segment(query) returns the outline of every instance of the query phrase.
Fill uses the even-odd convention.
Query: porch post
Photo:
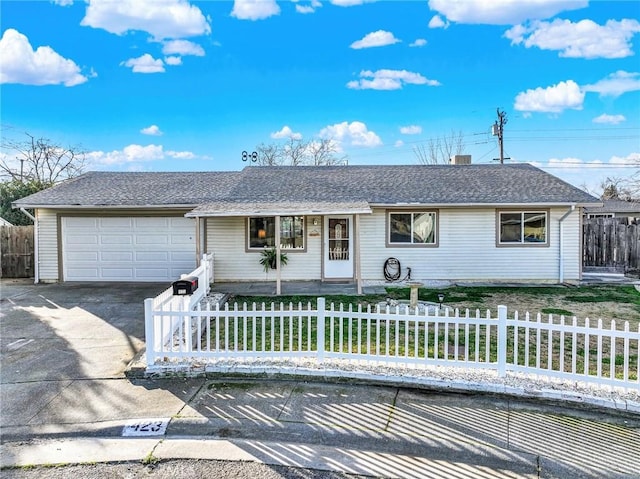
[[[356,213],[355,217],[354,224],[355,233],[354,231],[354,251],[355,271],[357,290],[358,295],[362,294],[361,262],[360,254],[361,250],[360,245],[360,215]]]
[[[198,216],[196,216],[195,220],[196,235],[195,233],[196,251],[196,256],[197,262],[202,256],[201,233],[201,218]]]
[[[281,294],[281,261],[280,254],[281,256],[280,224],[280,216],[276,214],[275,219],[275,232],[276,254],[276,294],[279,295]]]

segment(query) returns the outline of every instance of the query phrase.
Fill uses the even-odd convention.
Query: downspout
[[[35,284],[39,283],[39,262],[38,239],[38,222],[36,217],[28,212],[24,207],[19,207],[20,211],[28,217],[34,222],[34,282]]]
[[[566,219],[569,215],[575,211],[576,205],[572,204],[569,209],[559,220],[559,231],[560,235],[559,244],[559,282],[561,285],[564,281],[564,231],[563,224]]]
[[[281,218],[278,214],[275,217],[275,232],[276,254],[276,295],[279,296],[281,295],[281,248],[280,241],[281,243],[280,230]]]

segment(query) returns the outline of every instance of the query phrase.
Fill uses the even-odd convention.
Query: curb
[[[165,365],[148,367],[138,364],[132,370],[132,378],[153,378],[179,376],[188,377],[265,379],[320,381],[331,383],[348,382],[355,385],[370,385],[413,388],[421,390],[442,391],[457,393],[478,393],[502,395],[522,399],[559,403],[575,407],[599,408],[623,414],[640,415],[640,402],[621,398],[608,398],[577,391],[535,387],[535,385],[515,386],[493,382],[486,382],[392,374],[377,374],[364,371],[351,371],[339,369],[315,369],[300,367],[274,366],[253,366],[241,365],[217,366],[205,365],[195,366],[190,363],[186,364]]]

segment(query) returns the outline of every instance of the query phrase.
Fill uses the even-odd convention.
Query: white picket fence
[[[182,278],[195,275],[198,279],[198,287],[192,295],[174,295],[172,286],[167,289],[154,298],[145,300],[145,338],[148,350],[161,350],[168,343],[174,340],[176,335],[184,341],[189,339],[190,335],[184,334],[185,321],[190,324],[191,320],[185,320],[188,316],[188,312],[195,310],[210,291],[210,285],[213,281],[214,275],[214,255],[210,253],[202,256],[199,266],[190,273],[181,275]],[[170,312],[179,312],[174,314]]]
[[[601,319],[595,323],[548,315],[518,315],[508,318],[506,306],[498,306],[498,316],[493,318],[488,310],[483,317],[478,310],[475,315],[433,308],[424,312],[410,312],[405,308],[346,308],[332,304],[327,308],[324,298],[318,298],[315,309],[311,304],[266,304],[210,306],[207,302],[192,303],[190,308],[156,308],[153,298],[145,301],[147,333],[147,366],[167,362],[202,362],[228,359],[303,358],[314,359],[320,364],[326,359],[339,359],[348,363],[393,364],[397,366],[426,367],[437,365],[465,368],[479,368],[495,370],[501,378],[510,373],[516,373],[586,382],[640,391],[638,352],[640,345],[640,329],[631,332],[627,321],[620,330],[614,321],[606,329]]]

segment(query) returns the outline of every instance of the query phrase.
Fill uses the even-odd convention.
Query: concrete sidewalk
[[[164,460],[177,458],[236,460],[384,477],[433,478],[563,478],[640,477],[640,416],[593,408],[576,409],[560,404],[530,401],[500,395],[460,394],[379,385],[331,384],[301,380],[244,380],[236,378],[188,378],[126,379],[123,369],[143,345],[142,299],[164,285],[51,285],[9,284],[2,281],[0,339],[1,350],[0,459],[3,468],[39,465]],[[44,469],[35,469],[31,478],[41,475]]]

